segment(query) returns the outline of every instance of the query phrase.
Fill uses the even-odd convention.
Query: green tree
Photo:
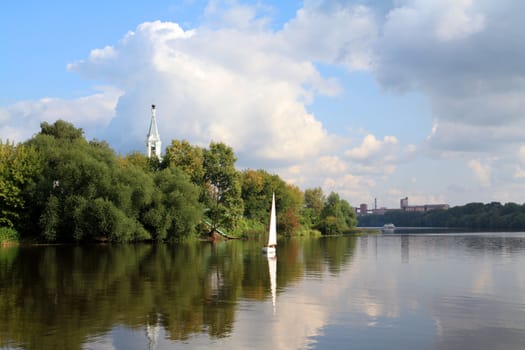
[[[61,139],[71,141],[78,139],[83,139],[84,134],[82,128],[75,128],[73,124],[67,122],[62,120],[58,120],[52,124],[45,122],[40,123],[41,130],[41,134],[48,135],[52,136],[57,139]]]
[[[341,209],[343,217],[344,217],[347,228],[353,228],[357,226],[357,219],[356,214],[354,209],[346,200],[342,199],[341,202]]]
[[[211,220],[213,227],[220,227],[229,230],[235,229],[243,213],[243,203],[241,197],[241,187],[239,175],[235,168],[236,159],[232,148],[222,143],[215,143],[211,142],[208,149],[203,150],[204,185],[206,189],[206,194],[205,203],[207,207],[207,215]]]
[[[162,162],[162,166],[166,168],[172,165],[179,167],[182,171],[188,175],[192,182],[200,186],[202,186],[204,176],[203,159],[203,151],[201,147],[193,146],[186,140],[172,140],[171,144],[166,149],[165,155]]]
[[[272,175],[263,170],[246,170],[241,173],[242,185],[242,197],[244,204],[244,217],[256,224],[263,224],[263,228],[267,226],[269,218],[272,193],[276,194],[276,203],[278,230],[279,234],[290,235],[295,234],[300,227],[301,215],[301,211],[303,204],[303,193],[296,186],[288,184],[277,175]]]
[[[311,189],[306,189],[304,193],[304,201],[305,207],[312,208],[316,215],[320,215],[323,209],[326,200],[326,196],[324,195],[323,190],[319,187]]]
[[[277,219],[278,230],[283,234],[289,236],[294,235],[300,227],[301,212],[303,205],[304,198],[303,197],[303,193],[297,186],[289,184],[280,179],[280,185],[277,190],[276,199],[280,209],[278,212]]]
[[[150,210],[145,213],[144,220],[149,227],[153,227],[156,239],[162,239],[177,240],[194,235],[197,224],[201,221],[203,209],[199,201],[199,187],[189,181],[187,175],[177,168],[170,167],[159,172],[155,176],[155,183],[159,191],[159,195]]]
[[[309,226],[314,226],[318,225],[321,219],[321,213],[325,205],[326,197],[320,187],[318,187],[311,189],[306,189],[304,193],[304,206],[302,215]]]
[[[133,153],[125,157],[118,157],[106,142],[95,140],[88,142],[82,137],[82,130],[62,121],[52,124],[42,123],[42,131],[26,143],[36,149],[43,168],[33,191],[28,194],[31,199],[31,215],[39,220],[32,220],[36,225],[28,232],[40,232],[40,238],[47,241],[93,241],[106,240],[120,242],[155,239],[156,240],[175,240],[194,234],[196,225],[200,222],[202,207],[199,202],[199,189],[179,167],[172,166],[162,169],[156,158],[154,163],[141,154]]]
[[[153,157],[149,158],[141,152],[133,152],[128,154],[124,157],[119,157],[119,162],[132,164],[139,167],[145,172],[149,173],[162,169],[161,161],[157,157]]]
[[[130,169],[124,169],[113,151],[106,142],[95,141],[87,142],[82,136],[82,130],[62,121],[52,124],[42,123],[42,131],[28,142],[38,151],[43,167],[42,173],[37,182],[34,191],[29,194],[32,200],[31,216],[39,218],[37,225],[31,231],[41,231],[41,238],[50,241],[67,241],[98,240],[127,241],[148,238],[147,234],[138,219],[142,209],[133,205],[146,206],[147,200],[140,202],[140,190],[148,186],[147,176],[137,167]],[[133,173],[134,177],[125,176]]]
[[[355,213],[347,201],[341,199],[337,193],[333,192],[327,197],[326,203],[321,214],[321,220],[318,226],[321,232],[325,234],[340,234],[345,232],[356,225]]]
[[[273,193],[277,191],[277,196],[281,195],[277,190],[280,180],[277,175],[272,175],[263,170],[253,170],[249,169],[241,172],[241,186],[242,188],[241,195],[244,205],[244,217],[255,222],[267,224],[270,212],[270,205]]]
[[[36,150],[32,147],[26,146],[22,144],[17,145],[8,142],[4,143],[0,140],[0,226],[4,226],[11,227],[18,226],[28,218],[26,214],[27,210],[27,200],[24,192],[34,185],[34,178],[42,171]]]

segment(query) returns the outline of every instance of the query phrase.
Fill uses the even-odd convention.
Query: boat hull
[[[393,234],[395,231],[395,225],[393,224],[385,224],[381,229],[382,233],[391,234]]]
[[[276,255],[276,248],[274,247],[263,247],[262,250],[263,254],[267,255],[267,256],[271,257]]]

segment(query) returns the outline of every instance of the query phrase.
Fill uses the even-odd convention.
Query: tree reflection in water
[[[240,299],[261,301],[271,297],[271,279],[267,258],[261,255],[259,242],[230,241],[213,245],[199,242],[176,245],[155,244],[119,245],[10,247],[0,249],[0,347],[20,347],[26,349],[81,349],[87,340],[107,333],[116,327],[122,326],[134,329],[144,329],[150,345],[155,343],[161,328],[168,339],[176,341],[185,340],[195,334],[206,334],[210,337],[227,337],[233,330],[237,304]],[[277,262],[277,291],[309,274],[315,274],[327,262],[331,273],[336,273],[352,257],[356,238],[346,237],[341,239],[293,241],[280,244]]]

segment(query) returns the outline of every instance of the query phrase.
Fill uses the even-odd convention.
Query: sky
[[[0,16],[0,139],[21,143],[40,131],[40,123],[64,119],[83,129],[87,139],[105,140],[120,154],[144,150],[153,103],[157,106],[157,122],[164,149],[174,138],[205,147],[212,142],[224,142],[234,149],[239,169],[264,169],[303,189],[322,187],[325,193],[336,192],[353,206],[366,205],[398,209],[400,199],[408,196],[410,205],[446,203],[452,206],[475,202],[525,202],[525,24],[522,18],[525,2],[514,0],[369,0],[243,1],[239,0],[127,1],[20,1],[4,3]]]

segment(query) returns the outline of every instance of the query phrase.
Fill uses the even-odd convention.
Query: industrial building
[[[436,210],[440,209],[444,210],[449,209],[449,205],[447,204],[432,204],[416,205],[410,206],[408,203],[408,197],[406,197],[400,200],[400,209],[406,212],[426,212],[432,210]]]
[[[374,214],[379,215],[383,215],[389,211],[394,211],[417,212],[425,212],[439,209],[444,210],[449,209],[449,204],[435,204],[413,205],[409,205],[408,198],[409,197],[405,197],[400,200],[400,209],[391,209],[383,207],[377,209],[377,199],[374,199],[374,209],[368,209],[368,205],[364,203],[360,204],[359,208],[355,208],[356,214],[360,216]]]

